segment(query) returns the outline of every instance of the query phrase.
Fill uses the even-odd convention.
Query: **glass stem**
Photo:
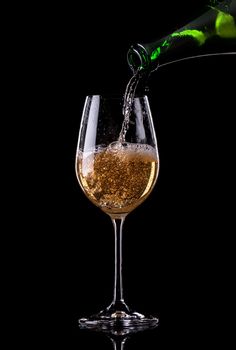
[[[124,302],[123,295],[123,291],[122,270],[122,230],[125,217],[120,217],[122,218],[112,218],[112,222],[114,227],[115,241],[115,263],[114,284],[114,289],[113,300],[112,304],[117,306],[117,307],[121,306]]]
[[[126,339],[127,338],[123,339],[119,339],[119,338],[115,340],[115,339],[110,338],[112,342],[113,346],[113,350],[123,350],[124,348],[124,346]]]

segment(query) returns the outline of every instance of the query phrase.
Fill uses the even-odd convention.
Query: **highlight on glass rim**
[[[148,43],[137,43],[131,46],[127,54],[128,64],[134,73],[138,70],[147,70],[152,71],[163,65],[169,64],[183,59],[209,55],[231,54],[236,53],[235,49],[236,43],[236,0],[225,0],[225,1],[209,4],[202,15],[188,23],[188,24],[158,40]]]

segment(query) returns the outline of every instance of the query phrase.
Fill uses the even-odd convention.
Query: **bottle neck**
[[[236,0],[227,0],[210,9],[202,15],[185,26],[166,36],[156,41],[149,43],[139,43],[130,47],[127,54],[127,60],[130,67],[134,72],[139,69],[143,69],[151,71],[155,70],[159,66],[166,64],[169,62],[174,61],[173,62],[185,57],[196,56],[206,54],[210,54],[223,53],[228,51],[232,51],[232,46],[236,45],[236,25],[235,21],[236,15]]]
[[[137,45],[132,45],[128,51],[127,56],[128,63],[130,67],[134,72],[137,71],[138,68],[148,69],[150,67],[151,61],[150,56],[147,50],[143,44],[135,44]]]

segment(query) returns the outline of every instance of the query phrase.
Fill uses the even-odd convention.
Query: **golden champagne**
[[[156,181],[159,168],[158,154],[156,149],[151,146],[142,144],[132,144],[128,143],[124,144],[115,143],[105,148],[101,148],[93,152],[78,152],[76,162],[76,173],[80,184],[87,197],[96,205],[102,209],[106,213],[111,215],[128,213],[138,206],[150,193]]]

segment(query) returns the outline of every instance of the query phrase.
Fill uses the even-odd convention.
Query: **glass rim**
[[[85,96],[85,98],[100,97],[104,98],[117,99],[124,99],[125,95],[126,94],[110,93],[103,93],[99,94],[95,93],[96,94],[89,94]],[[134,99],[141,98],[148,98],[147,94],[142,94],[135,96]]]

